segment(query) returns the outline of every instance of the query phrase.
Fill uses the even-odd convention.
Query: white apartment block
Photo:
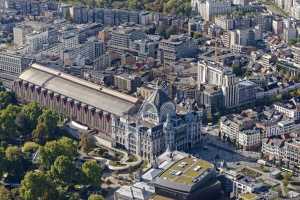
[[[202,16],[204,20],[209,21],[215,16],[219,15],[224,14],[230,13],[233,9],[231,1],[227,0],[222,1],[218,0],[192,0],[191,2],[193,10],[197,12],[198,14]]]
[[[274,105],[275,109],[281,113],[282,113],[288,117],[292,119],[296,119],[294,120],[300,119],[300,103],[296,102],[290,102],[292,103],[284,104],[276,104]]]
[[[28,52],[35,52],[41,49],[43,49],[43,45],[47,44],[48,42],[48,31],[44,31],[46,32],[35,32],[31,34],[25,35],[26,45]]]
[[[248,130],[244,130],[239,133],[238,143],[243,149],[248,150],[254,149],[260,146],[261,142],[261,137],[260,130],[258,129],[252,129]]]
[[[281,139],[264,139],[262,145],[262,151],[265,156],[269,156],[269,159],[273,159],[280,160],[285,163],[289,164],[291,166],[299,166],[300,164],[300,140],[298,139],[292,138],[294,139],[287,140],[285,141]]]
[[[264,155],[269,156],[269,159],[276,158],[274,159],[278,160],[284,157],[284,149],[282,148],[284,144],[284,140],[283,139],[275,138],[265,138],[263,139],[262,140],[262,150],[261,150]]]
[[[284,147],[285,149],[284,153],[285,152],[283,160],[290,162],[288,163],[295,166],[299,166],[300,164],[300,141],[299,139],[296,139],[286,142]]]
[[[268,138],[285,134],[294,133],[295,133],[299,132],[300,124],[298,123],[296,123],[296,121],[292,119],[288,119],[286,120],[272,121],[264,122],[260,122],[256,123],[256,126],[262,130],[262,137],[264,138]]]

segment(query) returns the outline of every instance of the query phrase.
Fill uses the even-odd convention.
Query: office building
[[[207,61],[199,61],[198,64],[198,88],[201,88],[201,85],[209,84],[210,85],[214,85],[221,88],[223,93],[224,99],[224,103],[223,105],[227,108],[234,107],[238,105],[239,105],[238,94],[238,86],[236,78],[232,71],[232,69],[223,66],[218,63]]]
[[[146,39],[146,34],[141,29],[133,27],[125,27],[119,26],[121,27],[114,28],[111,33],[111,38],[108,44],[109,51],[119,54],[120,56],[130,49],[130,45],[133,41],[138,40],[142,40]]]
[[[193,38],[190,37],[185,35],[173,35],[168,39],[164,39],[160,41],[159,46],[159,52],[158,52],[161,62],[165,65],[169,65],[176,62],[178,59],[186,57],[192,57],[194,52],[197,47],[196,43]]]
[[[137,76],[133,75],[125,74],[121,74],[119,75],[115,75],[114,78],[114,86],[118,89],[127,92],[131,93],[136,92],[137,88],[141,85],[141,78]]]
[[[33,59],[28,57],[25,55],[21,55],[5,52],[0,52],[0,79],[1,81],[4,85],[5,86],[10,88],[12,85],[14,80],[18,78],[19,75],[27,68],[28,68],[33,61]]]
[[[155,189],[155,193],[163,197],[178,200],[198,200],[200,197],[204,199],[217,199],[220,194],[220,182],[216,180],[216,173],[214,167],[214,165],[206,161],[195,158],[195,157],[188,156],[181,159],[174,158],[172,165],[168,165],[169,167],[165,169],[154,179],[153,184]],[[172,152],[167,152],[163,154],[168,154],[172,160],[173,155]],[[176,153],[174,156],[177,156]]]

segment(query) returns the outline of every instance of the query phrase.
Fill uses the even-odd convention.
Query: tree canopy
[[[0,200],[13,200],[13,198],[10,191],[3,186],[0,186]]]
[[[21,183],[20,191],[20,195],[22,199],[27,200],[35,200],[39,199],[46,200],[51,200],[58,199],[59,197],[59,193],[56,189],[55,185],[54,184],[48,176],[44,173],[40,171],[34,171],[36,172],[29,171],[25,176]]]
[[[5,141],[6,140],[12,140],[17,138],[18,136],[16,121],[15,120],[17,115],[20,111],[20,107],[18,106],[12,105],[8,105],[5,109],[1,110],[0,111],[0,139]]]
[[[82,171],[85,177],[86,182],[87,182],[94,186],[95,187],[99,187],[100,185],[101,178],[102,174],[102,170],[100,166],[99,166],[95,160],[89,160],[91,161],[86,161],[82,166]]]
[[[41,164],[41,165],[47,169],[49,169],[56,159],[58,157],[63,155],[71,158],[76,156],[77,154],[77,146],[74,142],[74,141],[68,138],[64,137],[58,140],[52,141],[47,142],[45,145],[40,147],[39,160]]]
[[[83,152],[88,153],[91,149],[95,147],[94,142],[90,136],[86,133],[82,133],[80,136],[80,147]]]
[[[59,118],[58,114],[50,110],[46,109],[42,111],[42,113],[37,119],[37,123],[36,127],[33,131],[32,133],[34,141],[40,144],[44,144],[46,141],[55,137],[56,129],[57,131],[57,126],[59,119]],[[32,118],[35,120],[36,119],[36,115]]]
[[[51,177],[52,177],[59,182],[66,184],[72,184],[76,176],[76,168],[70,157],[65,156],[63,155],[58,157],[57,157],[54,163],[51,167],[50,171]]]

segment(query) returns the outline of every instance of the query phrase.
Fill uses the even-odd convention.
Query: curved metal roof
[[[79,78],[63,73],[59,71],[35,64],[32,67],[23,72],[18,78],[41,87],[55,92],[59,94],[73,99],[80,102],[96,108],[116,115],[121,116],[126,113],[130,113],[131,111],[136,110],[136,107],[140,104],[137,98],[124,94],[118,92],[107,88],[102,87]]]

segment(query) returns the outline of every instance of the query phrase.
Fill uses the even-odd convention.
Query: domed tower
[[[163,130],[165,137],[165,142],[167,151],[171,151],[175,150],[174,147],[175,140],[174,135],[174,129],[171,119],[171,117],[168,113],[166,120],[163,125]]]

